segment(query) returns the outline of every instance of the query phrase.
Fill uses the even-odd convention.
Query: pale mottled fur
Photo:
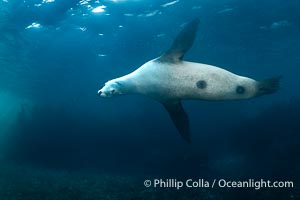
[[[109,97],[109,91],[112,89],[116,90],[115,93],[119,91],[123,94],[142,94],[159,101],[163,101],[187,99],[218,100],[243,99],[254,97],[256,95],[257,83],[255,80],[245,77],[236,75],[224,69],[210,65],[191,62],[182,61],[174,63],[166,63],[155,60],[151,60],[143,65],[138,69],[127,75],[108,81],[104,87],[100,90],[103,97]],[[207,87],[203,89],[198,88],[196,83],[201,80],[207,82]],[[239,95],[236,91],[237,86],[241,86],[245,88],[245,93]],[[117,81],[116,87],[112,87]]]

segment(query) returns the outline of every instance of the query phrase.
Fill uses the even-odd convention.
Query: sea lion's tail
[[[260,81],[258,82],[257,87],[257,95],[255,96],[260,96],[262,95],[274,93],[278,91],[280,87],[280,81],[282,77],[283,76],[277,76],[275,77],[274,77]]]

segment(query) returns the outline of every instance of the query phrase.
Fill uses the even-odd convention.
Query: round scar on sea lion
[[[206,81],[202,80],[201,80],[196,83],[196,84],[199,89],[204,89],[208,86],[207,85]]]

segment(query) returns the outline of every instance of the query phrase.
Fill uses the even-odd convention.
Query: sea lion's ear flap
[[[197,30],[198,29],[198,25],[200,21],[198,18],[197,18],[185,25],[184,27],[175,39],[170,49],[166,51],[166,53],[162,55],[162,56],[158,58],[158,61],[165,62],[177,62],[181,60],[186,52],[190,49],[195,39]]]
[[[164,106],[168,112],[171,118],[177,129],[183,138],[185,140],[190,143],[191,141],[190,133],[189,122],[188,116],[182,106],[181,102],[180,101],[176,101],[174,102],[169,102],[163,103]]]
[[[118,86],[122,86],[123,85],[120,81],[116,81],[115,84]]]
[[[124,94],[127,93],[127,90],[125,86],[123,85],[125,85],[124,81],[116,81],[114,82],[116,87],[116,88],[120,94]]]

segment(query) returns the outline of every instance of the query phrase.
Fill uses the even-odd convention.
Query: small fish
[[[43,3],[51,3],[55,1],[56,0],[43,0],[42,4]]]
[[[217,12],[219,14],[226,13],[230,12],[234,10],[234,8],[228,8],[221,10]]]
[[[162,7],[166,7],[171,6],[179,2],[179,0],[174,0],[176,1],[169,2],[162,5],[160,6]]]
[[[201,9],[203,7],[201,6],[193,6],[192,9],[194,10]]]
[[[162,13],[158,10],[153,10],[155,11],[150,11],[143,14],[139,14],[138,17],[149,17],[157,15],[155,14],[159,14]]]
[[[83,31],[83,32],[87,30],[87,28],[85,27],[80,27],[77,29]]]
[[[291,25],[291,23],[289,21],[285,20],[280,20],[282,21],[273,22],[270,27],[272,29],[277,29],[287,27]]]
[[[158,34],[157,37],[164,37],[166,35],[164,34]]]
[[[130,13],[125,13],[124,16],[128,16],[129,17],[134,16],[134,14]]]
[[[36,28],[41,28],[41,24],[33,22],[33,23],[25,28],[25,29]]]

